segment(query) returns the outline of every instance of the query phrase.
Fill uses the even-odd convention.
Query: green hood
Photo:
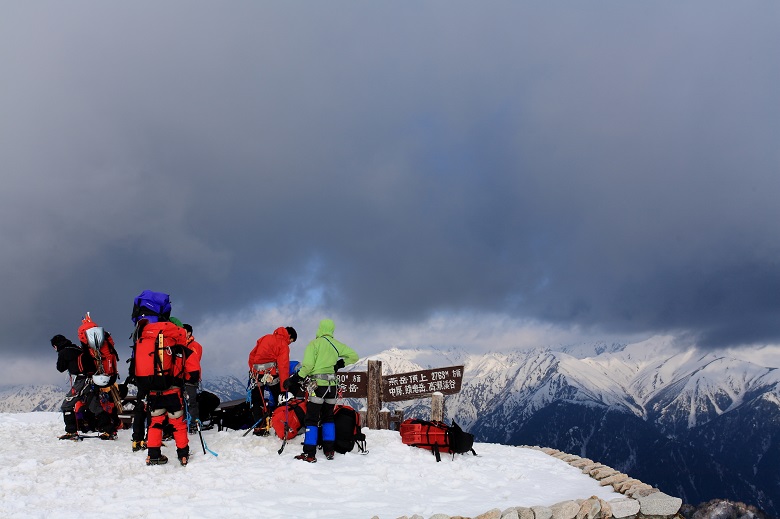
[[[334,322],[330,319],[324,319],[320,321],[318,329],[315,337],[321,337],[326,335],[333,336],[335,328]]]

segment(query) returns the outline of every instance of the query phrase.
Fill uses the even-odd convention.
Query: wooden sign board
[[[459,392],[461,388],[463,372],[463,365],[382,376],[382,402],[409,400],[430,396],[433,392],[439,392],[443,394],[454,394]]]
[[[368,394],[368,372],[340,372],[336,373],[342,398],[367,398]]]

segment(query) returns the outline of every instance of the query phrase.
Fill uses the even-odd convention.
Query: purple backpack
[[[170,297],[168,294],[146,290],[135,298],[132,316],[132,321],[135,323],[142,319],[146,319],[150,322],[167,321],[170,319],[171,308]]]

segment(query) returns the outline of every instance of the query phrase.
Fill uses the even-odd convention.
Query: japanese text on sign
[[[463,373],[463,366],[456,366],[384,376],[382,378],[382,384],[383,402],[414,399],[424,397],[436,392],[447,394],[452,394],[460,392]]]
[[[342,398],[366,398],[368,393],[368,376],[367,372],[344,372],[335,374],[339,383],[339,388]]]

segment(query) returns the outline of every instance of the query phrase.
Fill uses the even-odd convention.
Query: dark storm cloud
[[[172,293],[177,312],[191,321],[292,297],[305,306],[312,289],[322,296],[322,307],[369,320],[415,322],[439,311],[495,312],[616,333],[690,332],[707,345],[776,342],[780,336],[780,256],[778,143],[780,139],[778,7],[772,3],[656,5],[608,4],[573,5],[428,3],[255,5],[161,4],[25,4],[4,4],[0,21],[0,153],[4,183],[0,197],[3,296],[0,343],[6,352],[37,348],[55,333],[73,330],[86,309],[118,337],[129,333],[131,299],[145,287]]]

